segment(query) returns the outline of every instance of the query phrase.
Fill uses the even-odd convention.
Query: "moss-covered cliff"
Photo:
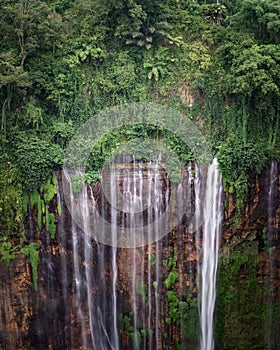
[[[279,234],[280,214],[279,200],[280,196],[280,166],[278,162],[277,167],[277,180],[273,186],[273,197],[269,196],[271,185],[270,173],[271,165],[267,166],[260,176],[250,175],[248,194],[241,203],[234,193],[227,187],[224,196],[224,217],[218,274],[217,289],[215,338],[217,349],[263,349],[269,346],[275,350],[279,348],[280,256]],[[30,241],[39,245],[39,254],[38,279],[34,280],[30,257],[18,253],[8,266],[2,262],[0,276],[1,286],[0,290],[1,298],[0,339],[1,349],[69,349],[82,347],[81,331],[81,323],[77,315],[75,294],[72,230],[71,218],[60,191],[60,176],[57,188],[55,179],[40,188],[36,195],[38,200],[29,206],[31,211],[25,226],[29,234],[29,242],[22,243],[23,247],[30,245]],[[197,254],[195,242],[197,238],[194,233],[188,233],[186,217],[174,230],[156,244],[136,249],[135,256],[130,249],[117,248],[118,266],[117,297],[119,314],[118,325],[122,349],[131,349],[135,337],[144,344],[149,339],[155,337],[154,331],[158,326],[162,349],[198,349],[199,340],[196,275],[197,277]],[[92,240],[94,274],[101,270],[104,281],[93,279],[92,290],[95,308],[100,300],[110,300],[111,266],[111,247],[105,245],[101,250],[104,258],[100,267],[96,254],[100,254],[101,245]],[[133,334],[131,307],[134,303],[132,289],[132,258],[137,271],[135,278],[139,280],[136,284],[137,307],[144,312],[139,315],[139,322],[144,323],[143,318],[149,311],[148,298],[154,303],[159,302],[159,319],[139,330],[139,334]],[[156,277],[156,255],[160,250],[160,277]],[[148,282],[146,272],[150,265],[153,289],[148,289]],[[49,227],[47,209],[54,217],[55,230]],[[81,309],[87,318],[85,296],[81,296]],[[82,249],[79,255],[82,264],[86,260]],[[100,296],[100,287],[102,283],[109,284],[103,288],[104,295]],[[82,231],[78,230],[78,236],[82,238]],[[98,197],[98,187],[94,191]],[[81,277],[85,279],[84,270]],[[86,335],[91,331],[87,328]]]

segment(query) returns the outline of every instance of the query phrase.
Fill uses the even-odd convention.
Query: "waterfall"
[[[92,296],[92,285],[93,265],[93,261],[91,239],[90,216],[89,207],[89,203],[87,190],[87,186],[83,186],[82,191],[82,209],[83,225],[84,237],[83,235],[84,243],[84,252],[86,283],[86,291],[88,311],[89,326],[90,330],[92,345],[95,341],[94,338],[93,319],[93,315],[92,311],[93,307]]]
[[[69,283],[68,276],[69,271],[68,267],[67,256],[67,242],[65,229],[64,225],[65,213],[65,209],[64,198],[62,188],[61,178],[60,177],[57,186],[57,201],[60,208],[60,212],[58,218],[58,224],[57,228],[58,236],[60,251],[60,261],[61,267],[60,276],[62,283],[62,287],[64,315],[65,329],[66,336],[65,338],[67,346],[72,343],[71,338],[70,318],[69,295],[69,291],[68,287]]]
[[[202,191],[201,170],[197,164],[195,164],[195,174],[194,183],[195,211],[194,222],[195,242],[197,259],[196,270],[196,287],[198,302],[198,311],[199,319],[201,320],[201,301],[200,278],[200,266],[201,244],[201,231],[200,222],[202,215],[202,199],[201,201]]]
[[[273,319],[273,304],[275,300],[275,297],[273,289],[274,269],[274,264],[273,249],[275,237],[274,236],[274,229],[273,221],[274,217],[273,208],[273,204],[276,200],[275,195],[277,193],[278,177],[278,171],[276,162],[272,161],[271,164],[269,174],[268,202],[267,209],[267,229],[266,227],[267,240],[266,244],[269,257],[268,258],[268,275],[267,286],[268,290],[267,299],[267,311],[266,320],[267,342],[267,349],[269,350],[273,349],[272,339]]]
[[[153,269],[152,264],[154,264],[153,256],[153,249],[152,244],[148,245],[148,272],[147,270],[148,276],[148,320],[147,325],[148,323],[148,329],[152,329],[153,327],[153,317],[152,319],[153,306],[152,304],[153,298],[157,292],[158,285],[158,281],[154,281],[153,278],[152,273]],[[152,220],[152,209],[151,205],[152,201],[152,174],[150,169],[149,168],[148,175],[148,211],[147,215],[148,217],[148,221]],[[148,350],[153,350],[153,344],[150,340]],[[148,230],[149,241],[150,240],[151,234],[150,230]]]
[[[75,304],[77,311],[77,316],[80,322],[81,328],[81,338],[82,336],[83,349],[87,349],[87,343],[86,328],[85,317],[82,306],[82,297],[84,286],[83,280],[81,272],[82,266],[80,255],[80,238],[78,235],[78,229],[76,224],[74,220],[74,216],[75,204],[73,191],[71,178],[66,171],[64,174],[69,184],[70,205],[71,223],[72,240],[73,260],[73,275],[75,290],[74,289],[75,300]]]
[[[200,301],[201,307],[200,313],[201,335],[200,346],[201,350],[214,350],[214,336],[213,332],[214,328],[214,312],[216,293],[216,276],[218,261],[218,255],[221,226],[222,216],[222,191],[221,176],[217,168],[218,164],[216,159],[215,159],[208,169],[204,207],[204,218],[203,241],[202,252],[203,256],[202,260],[201,283]]]
[[[116,203],[118,190],[116,187],[116,175],[114,165],[112,165],[110,171],[110,177],[111,211],[111,232],[112,252],[112,256],[111,260],[112,266],[112,294],[111,298],[112,302],[112,337],[111,341],[113,350],[119,350],[119,340],[117,324],[118,315],[117,312],[117,294],[116,287],[118,271],[117,260],[117,220],[118,212],[114,205]]]
[[[123,224],[135,230],[134,241],[134,247],[129,248],[129,253],[131,257],[131,274],[132,306],[132,337],[134,349],[161,349],[161,336],[160,327],[156,327],[161,321],[161,309],[159,297],[159,288],[161,284],[161,247],[159,242],[142,247],[137,247],[138,243],[137,234],[140,238],[144,233],[144,226],[155,221],[162,213],[166,199],[167,193],[163,194],[160,164],[160,158],[157,159],[155,163],[151,162],[145,163],[141,161],[137,162],[133,156],[131,170],[125,171],[123,181],[123,187],[125,202],[124,210],[126,219]],[[151,241],[154,236],[153,228],[148,226],[147,231],[148,241]],[[155,329],[154,337],[152,337],[152,329]],[[146,213],[147,217],[142,213]]]
[[[221,198],[222,188],[216,160],[208,168],[207,183],[203,179],[203,171],[196,165],[188,164],[187,175],[178,185],[174,199],[177,219],[184,216],[189,228],[184,229],[185,222],[178,222],[177,233],[174,237],[175,246],[171,249],[162,239],[155,239],[157,231],[161,229],[157,219],[161,217],[165,211],[170,209],[169,189],[159,155],[155,161],[137,161],[132,155],[114,159],[104,171],[101,190],[97,196],[93,192],[93,187],[84,185],[79,193],[73,194],[70,176],[65,174],[69,182],[71,223],[73,274],[76,316],[81,334],[80,348],[98,350],[119,350],[122,346],[120,335],[124,333],[128,336],[134,350],[160,350],[174,346],[165,342],[167,332],[164,317],[168,317],[170,311],[169,300],[175,287],[179,305],[185,305],[186,287],[197,291],[199,299],[199,310],[201,326],[201,350],[214,350],[213,330],[214,322],[215,288],[221,220]],[[187,344],[188,340],[180,328],[177,332],[173,325],[169,323],[170,335],[178,339],[182,345]],[[131,247],[121,248],[118,244],[126,228],[130,228],[132,234],[130,239]],[[171,270],[178,271],[178,282],[167,288],[164,282]],[[125,308],[120,287],[123,282],[128,286],[128,293]],[[62,277],[66,278],[67,267],[65,257],[62,257]],[[184,315],[178,311],[178,326],[183,327]],[[110,246],[98,241],[95,231],[98,227],[98,237],[104,237],[104,242],[111,242]],[[74,213],[77,209],[81,218],[80,222],[76,224]],[[95,222],[99,216],[105,219],[96,226]],[[144,235],[150,244],[141,245]],[[62,232],[60,237],[63,246],[65,243],[65,236]],[[120,315],[125,318],[125,330],[120,320]],[[200,225],[204,216],[203,238]],[[63,287],[64,298],[67,298],[67,288]],[[195,265],[201,256],[201,272],[199,264]],[[190,257],[189,261],[185,260],[186,255]],[[78,345],[72,342],[72,348]],[[170,225],[167,217],[166,226]],[[120,261],[125,256],[126,262]]]

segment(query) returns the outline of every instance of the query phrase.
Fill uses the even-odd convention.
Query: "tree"
[[[244,31],[253,33],[255,37],[259,42],[266,43],[272,43],[276,44],[280,42],[279,34],[280,28],[280,4],[278,0],[245,0],[240,3],[240,7],[236,14],[234,14],[231,20],[232,24],[236,31],[239,27],[239,31]]]
[[[1,4],[2,14],[0,25],[0,29],[3,39],[0,45],[0,95],[3,102],[2,107],[1,129],[4,130],[6,123],[6,112],[7,108],[11,109],[14,101],[14,108],[23,108],[25,96],[27,92],[27,88],[31,86],[32,82],[29,77],[28,71],[25,66],[26,60],[32,57],[39,50],[50,49],[54,50],[55,42],[58,34],[58,30],[59,23],[58,18],[47,5],[46,3],[39,0],[29,0],[11,1],[3,0]]]

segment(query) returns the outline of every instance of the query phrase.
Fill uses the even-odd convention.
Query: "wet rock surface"
[[[55,239],[51,239],[44,226],[42,230],[34,229],[33,240],[41,244],[38,278],[38,292],[34,289],[30,264],[25,256],[20,255],[7,266],[1,264],[0,275],[0,300],[1,306],[0,329],[0,349],[5,350],[24,349],[22,350],[71,349],[91,348],[84,344],[81,338],[82,329],[77,314],[77,308],[75,304],[75,282],[72,277],[74,267],[72,250],[73,246],[71,234],[71,217],[61,197],[62,215],[56,217],[57,234]],[[280,166],[278,162],[277,178],[271,203],[271,220],[269,228],[271,236],[271,246],[266,249],[266,238],[263,232],[267,231],[270,177],[268,166],[259,177],[251,175],[249,181],[249,190],[247,198],[238,213],[236,194],[230,194],[229,187],[223,196],[226,202],[224,210],[224,220],[222,232],[221,254],[226,254],[226,245],[232,242],[255,240],[258,245],[258,272],[265,282],[268,275],[273,291],[270,298],[280,300]],[[186,289],[189,295],[197,296],[196,280],[197,272],[197,244],[201,245],[201,234],[190,233],[187,228],[188,215],[165,237],[150,247],[138,248],[134,256],[129,249],[121,248],[117,249],[118,269],[117,291],[118,297],[118,307],[125,315],[129,313],[134,302],[132,292],[132,259],[136,260],[137,271],[148,269],[148,262],[160,248],[160,261],[166,261],[175,255],[179,277],[175,287],[179,297],[184,298]],[[99,280],[94,279],[92,286],[93,295],[96,301],[110,299],[110,287],[109,282],[112,278],[112,271],[109,262],[112,254],[111,247],[104,246],[104,258],[102,267],[95,256],[100,248],[92,238],[93,256],[93,273],[99,272]],[[168,315],[168,308],[165,301],[167,291],[163,281],[167,278],[171,268],[163,265],[160,275],[156,277],[154,267],[151,276],[153,280],[160,279],[161,283],[156,286],[159,299],[159,319],[153,318],[151,328],[155,327],[155,321],[159,322],[161,331],[155,336],[163,338],[163,332],[168,332],[170,338],[177,340],[183,337],[177,325],[166,328],[163,321]],[[126,330],[120,328],[120,349],[131,349],[131,340]],[[143,295],[138,298],[138,308],[144,310],[140,318],[147,317],[149,310]],[[81,249],[79,253],[81,265],[85,265],[85,252]],[[156,303],[155,290],[148,290],[149,297]],[[166,346],[162,345],[161,349],[173,349],[174,343],[169,341]],[[86,295],[81,295],[82,304],[81,309],[86,308]],[[52,212],[56,213],[57,197],[52,202]],[[33,213],[33,226],[37,228],[36,209]],[[86,337],[90,340],[90,328],[85,330]],[[104,296],[100,295],[99,287],[102,283]],[[82,239],[83,232],[78,230],[78,239]],[[94,193],[98,197],[98,188],[93,188]],[[144,283],[148,284],[147,276],[144,276]],[[82,278],[85,278],[85,272],[81,270]],[[86,325],[90,320],[84,319]],[[110,308],[107,312],[110,319]]]

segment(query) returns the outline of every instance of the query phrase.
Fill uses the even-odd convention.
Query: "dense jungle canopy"
[[[280,74],[279,64],[280,58],[280,4],[278,0],[226,0],[222,1],[172,0],[107,0],[1,0],[0,36],[0,98],[1,102],[0,159],[1,184],[0,203],[0,229],[2,240],[6,241],[7,235],[19,233],[22,229],[24,192],[35,189],[47,180],[53,171],[62,168],[64,150],[74,133],[87,119],[111,106],[132,102],[152,102],[167,105],[184,113],[201,128],[213,152],[218,154],[224,179],[241,198],[246,191],[248,172],[259,173],[269,160],[280,158],[279,114],[280,110],[279,88]]]

